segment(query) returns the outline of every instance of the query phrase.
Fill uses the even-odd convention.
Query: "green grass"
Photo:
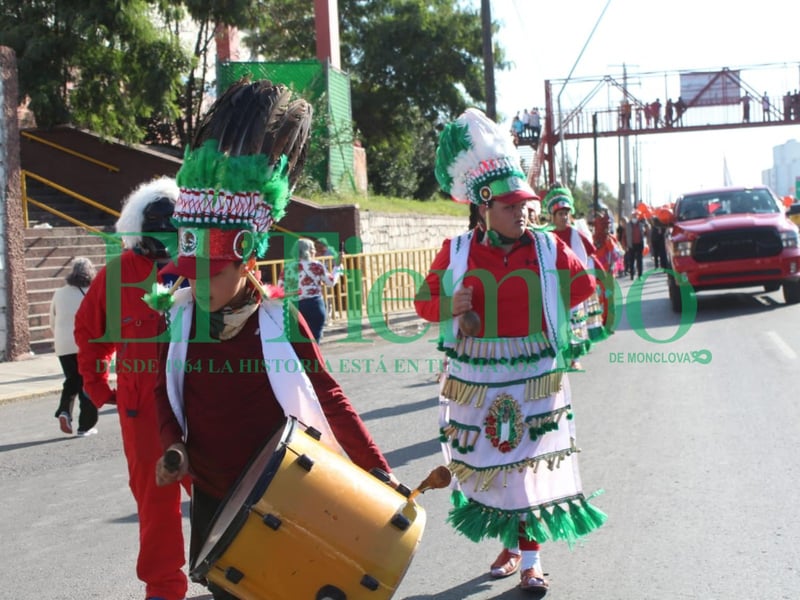
[[[366,210],[378,212],[416,214],[430,214],[463,217],[468,218],[468,207],[448,199],[438,198],[426,201],[421,201],[399,198],[369,195],[312,194],[308,196],[300,196],[310,201],[325,206],[333,206],[354,204],[358,206],[360,210]]]

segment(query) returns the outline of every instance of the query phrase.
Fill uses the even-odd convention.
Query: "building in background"
[[[780,197],[790,196],[800,200],[800,191],[798,187],[800,180],[800,143],[796,140],[790,140],[782,145],[773,147],[773,167],[762,172],[762,182],[772,188]]]

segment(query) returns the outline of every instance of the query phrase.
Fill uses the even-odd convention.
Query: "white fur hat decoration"
[[[166,198],[174,205],[179,195],[179,189],[174,178],[161,177],[140,185],[129,195],[123,203],[121,213],[116,223],[116,231],[121,234],[125,248],[130,249],[139,245],[142,241],[142,229],[144,222],[144,212],[147,206],[161,199]]]

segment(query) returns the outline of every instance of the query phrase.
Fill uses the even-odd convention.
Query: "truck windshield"
[[[677,212],[677,220],[682,221],[736,214],[780,213],[780,207],[770,193],[764,190],[740,190],[736,191],[693,195],[682,198],[679,204]]]

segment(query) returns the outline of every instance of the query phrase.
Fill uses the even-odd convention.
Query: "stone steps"
[[[70,263],[77,256],[87,257],[99,270],[105,263],[107,248],[105,240],[78,227],[38,227],[25,229],[25,262],[27,293],[29,308],[28,321],[32,351],[37,354],[54,352],[53,335],[49,325],[49,309],[55,290],[65,285],[65,278],[70,271]]]

